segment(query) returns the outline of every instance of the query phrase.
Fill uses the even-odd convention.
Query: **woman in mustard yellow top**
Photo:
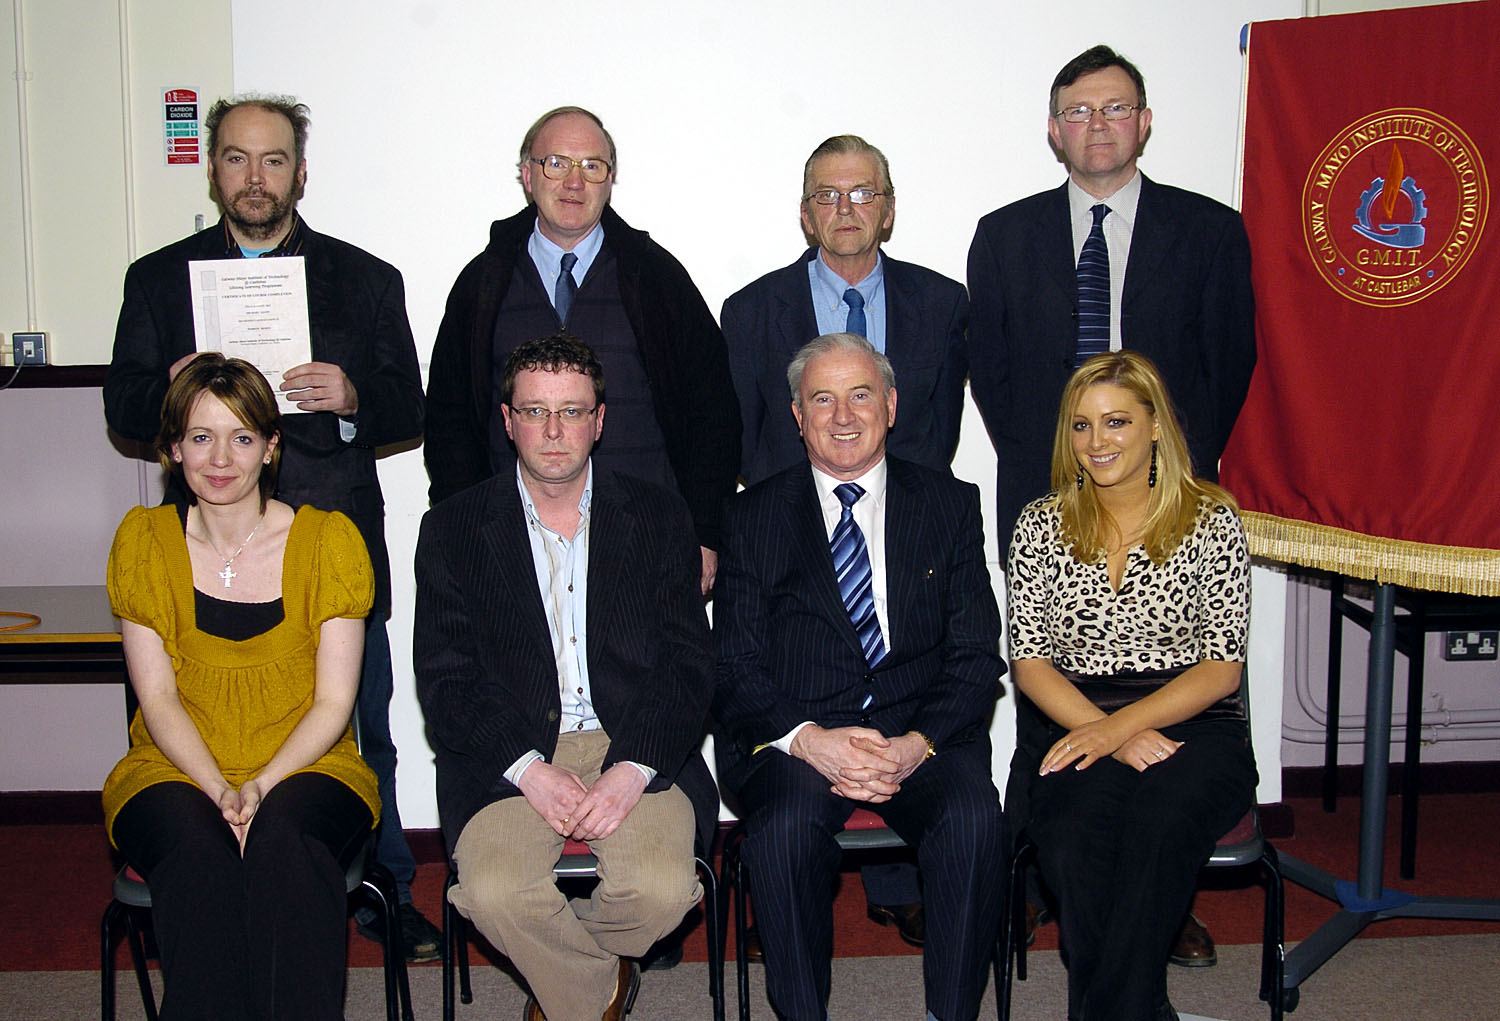
[[[123,520],[111,550],[107,582],[140,710],[131,722],[131,749],[109,775],[102,795],[111,840],[147,881],[165,980],[161,1017],[235,1019],[341,1018],[346,932],[344,869],[363,848],[380,808],[375,778],[359,757],[350,725],[363,645],[363,619],[372,601],[372,571],[362,540],[347,517],[272,500],[281,418],[266,380],[248,363],[205,353],[182,368],[165,394],[157,453],[166,469],[181,475],[193,497],[189,507],[134,508]]]

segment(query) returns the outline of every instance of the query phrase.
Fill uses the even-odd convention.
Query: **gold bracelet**
[[[925,744],[927,749],[923,762],[935,756],[936,752],[933,741],[920,731],[912,730],[908,732],[914,734],[922,739]]]

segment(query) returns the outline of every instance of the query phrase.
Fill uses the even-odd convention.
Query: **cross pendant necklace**
[[[208,544],[223,561],[223,569],[215,575],[222,579],[226,590],[231,588],[233,579],[240,575],[232,570],[232,565],[253,538],[265,517],[264,510],[250,533],[231,556],[224,558],[212,541],[208,540]],[[205,538],[209,535],[205,526],[204,530]]]

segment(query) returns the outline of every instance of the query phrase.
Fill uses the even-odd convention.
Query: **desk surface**
[[[79,643],[85,642],[118,644],[120,640],[120,623],[111,612],[105,585],[91,586],[44,586],[0,587],[0,610],[35,614],[41,618],[41,624],[17,630],[0,630],[0,644]],[[24,618],[0,616],[0,628],[25,622]]]

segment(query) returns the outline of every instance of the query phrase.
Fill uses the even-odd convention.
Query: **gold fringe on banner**
[[[1252,555],[1338,573],[1346,576],[1411,588],[1485,596],[1500,596],[1500,550],[1447,546],[1370,536],[1347,530],[1250,511],[1241,512]]]

